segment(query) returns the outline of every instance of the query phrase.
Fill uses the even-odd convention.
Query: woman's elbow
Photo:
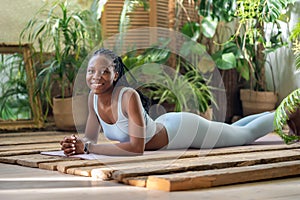
[[[144,154],[144,150],[143,152],[134,152],[134,155],[137,156],[142,156]]]
[[[132,153],[135,155],[143,155],[144,154],[144,150],[145,148],[143,144],[143,146],[139,145],[135,145],[132,149]]]

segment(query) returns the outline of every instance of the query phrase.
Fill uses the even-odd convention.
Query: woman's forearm
[[[129,156],[142,155],[144,151],[144,147],[138,147],[138,145],[134,145],[129,142],[124,142],[126,143],[108,144],[90,144],[88,149],[90,153],[100,154],[105,155],[110,155]]]
[[[89,142],[94,143],[92,144],[96,144],[98,140],[98,133],[97,135],[93,137],[86,135],[82,138],[82,140],[84,143]]]

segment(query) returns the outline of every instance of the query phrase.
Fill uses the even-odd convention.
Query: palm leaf
[[[275,128],[275,132],[283,139],[285,143],[289,144],[299,140],[300,136],[292,135],[285,133],[284,134],[283,128],[287,123],[288,118],[289,120],[288,114],[291,113],[295,112],[295,111],[300,105],[300,88],[298,88],[291,93],[285,98],[283,100],[276,110],[275,113],[274,124]]]

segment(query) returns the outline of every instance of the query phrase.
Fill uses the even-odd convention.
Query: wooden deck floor
[[[18,133],[0,134],[0,162],[8,164],[14,164],[14,167],[27,167],[45,169],[49,172],[52,171],[58,171],[71,177],[82,178],[86,178],[106,181],[101,183],[117,184],[116,182],[122,183],[122,186],[131,185],[141,187],[130,187],[139,190],[142,188],[149,190],[175,191],[200,189],[228,185],[234,185],[249,182],[296,176],[300,174],[300,144],[286,145],[275,135],[271,134],[257,141],[253,145],[209,150],[168,151],[148,152],[144,156],[130,157],[107,157],[99,159],[89,160],[83,160],[79,158],[70,158],[54,156],[41,155],[39,152],[59,150],[59,146],[58,142],[65,135],[70,134],[63,132],[26,132]],[[104,142],[101,138],[99,142]],[[300,179],[295,179],[297,183]]]

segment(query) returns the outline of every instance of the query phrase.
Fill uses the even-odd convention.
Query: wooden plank
[[[119,158],[111,157],[106,159],[102,159],[100,163],[96,164],[93,162],[88,162],[83,166],[81,165],[80,161],[78,162],[60,163],[53,163],[45,164],[45,167],[52,170],[57,170],[57,165],[61,165],[59,171],[64,173],[68,173],[76,175],[86,174],[90,174],[93,169],[89,169],[82,168],[83,172],[80,172],[81,168],[82,167],[94,166],[93,168],[99,167],[104,168],[106,164],[109,166],[115,164],[125,164],[128,168],[128,163],[135,163],[155,161],[168,160],[186,158],[192,158],[200,156],[214,156],[235,154],[239,153],[260,152],[264,151],[285,150],[299,148],[299,145],[281,145],[277,147],[268,145],[264,145],[260,146],[246,146],[230,148],[224,148],[209,150],[197,150],[193,149],[185,151],[183,150],[172,150],[164,151],[164,154],[162,153],[144,156],[132,157],[127,157]],[[101,177],[105,179],[109,179],[109,175],[111,174],[112,169],[107,169],[107,172],[103,168],[101,172],[102,176],[97,175],[97,172],[93,173],[95,177]],[[104,175],[102,173],[107,173],[108,175]],[[76,173],[72,171],[72,170],[76,170]],[[69,168],[71,170],[68,172]]]
[[[6,137],[5,139],[1,139],[0,144],[0,146],[9,145],[29,144],[33,144],[50,143],[59,143],[63,138],[63,136],[61,135],[57,136],[39,136],[21,137],[23,138],[17,137]]]
[[[41,136],[62,136],[62,137],[66,135],[77,134],[76,132],[67,132],[51,131],[40,131],[38,132],[18,132],[4,133],[0,133],[0,138],[11,137],[19,137],[24,138],[22,137]]]
[[[61,160],[58,161],[60,161],[63,160],[64,162],[43,163],[39,165],[39,168],[46,169],[57,170],[63,173],[67,173],[67,169],[70,168],[88,166],[101,166],[102,164],[100,161],[96,160],[81,160],[67,161],[66,157],[61,157]]]
[[[56,167],[58,171],[63,173],[67,173],[67,169],[76,167],[93,166],[101,166],[103,163],[101,161],[97,160],[79,160],[81,161],[72,162],[74,161],[70,162],[59,162],[57,163],[57,167]]]
[[[181,156],[186,157],[193,157],[198,156],[198,150],[189,150],[186,156],[184,156],[186,152],[181,150],[179,151],[175,150],[173,151],[158,151],[156,155],[156,153],[147,154],[142,156],[130,157],[126,156],[122,157],[115,157],[113,156],[104,158],[100,160],[85,160],[84,162],[80,161],[68,162],[62,162],[44,163],[39,166],[41,169],[57,170],[64,173],[76,174],[77,175],[90,173],[91,170],[95,168],[103,166],[108,165],[123,163],[127,164],[128,163],[137,163],[149,161],[176,159]],[[88,171],[85,167],[91,167]],[[83,172],[79,172],[82,168]],[[77,171],[76,173],[73,171]]]
[[[121,181],[125,178],[130,177],[143,176],[157,174],[175,173],[182,172],[190,170],[203,170],[243,166],[255,165],[259,164],[281,162],[295,160],[300,159],[300,155],[298,151],[292,150],[285,150],[281,151],[263,152],[251,153],[247,153],[227,155],[217,156],[210,156],[194,158],[189,158],[179,159],[171,161],[166,160],[162,161],[150,162],[139,163],[138,165],[133,164],[123,165],[110,165],[109,167],[96,169],[92,170],[92,176],[96,178],[100,178],[107,179],[111,178],[116,180]]]
[[[8,151],[4,152],[0,152],[0,157],[7,156],[26,155],[31,154],[38,154],[42,152],[43,151],[53,151],[60,150],[59,148],[61,147],[49,147],[47,148],[31,149],[22,150]]]
[[[41,169],[51,170],[52,171],[56,171],[57,169],[57,167],[58,163],[63,162],[70,162],[68,161],[63,160],[63,161],[52,162],[46,163],[48,162],[44,163],[40,163],[38,167]]]
[[[27,133],[13,133],[11,137],[9,134],[5,134],[5,135],[1,137],[0,144],[0,148],[3,149],[2,146],[17,145],[36,144],[54,143],[58,143],[66,136],[68,136],[72,134],[78,135],[79,134],[68,132],[47,132],[43,133],[39,132],[39,134],[28,133],[26,136]],[[104,135],[100,133],[98,138],[98,142],[108,141],[109,140],[105,139]]]
[[[218,186],[261,180],[283,177],[300,174],[300,162],[299,160],[293,161],[276,163],[259,165],[242,167],[237,167],[222,169],[199,171],[187,172],[175,174],[162,175],[150,176],[148,177],[146,185],[148,189],[153,189],[167,191],[174,191],[207,188]]]
[[[50,143],[36,144],[32,144],[16,145],[12,145],[0,146],[0,153],[3,152],[17,151],[22,150],[30,150],[51,149],[55,149],[59,150],[61,147],[59,143],[55,142],[56,143]]]
[[[157,151],[156,153],[152,153],[146,154],[142,156],[126,156],[120,157],[110,156],[103,158],[100,160],[85,160],[84,162],[80,161],[76,162],[64,162],[52,163],[53,165],[57,164],[56,169],[61,172],[66,173],[67,173],[67,169],[72,168],[88,166],[98,166],[115,164],[122,163],[140,163],[140,162],[160,160],[167,159],[175,159],[185,154],[185,152],[183,151],[179,151],[176,150],[172,151]],[[190,150],[188,156],[197,156],[198,152],[198,150]],[[51,166],[50,168],[55,168],[55,166]]]
[[[142,187],[146,187],[147,183],[148,176],[140,176],[138,177],[134,177],[124,178],[122,182],[125,184],[133,186]]]
[[[240,153],[260,152],[265,151],[283,150],[294,149],[300,149],[300,144],[296,143],[294,144],[289,145],[283,144],[270,145],[266,144],[260,145],[255,145],[239,146],[222,148],[212,149],[208,149],[210,150],[203,149],[199,150],[199,156],[205,156],[205,155],[209,156],[222,155],[226,155]]]
[[[69,158],[53,156],[49,156],[38,154],[33,154],[29,155],[22,155],[14,156],[0,157],[0,162],[14,164],[18,164],[23,166],[32,167],[38,167],[39,164],[45,162],[54,162],[62,160],[66,161],[67,160],[79,160],[79,158]]]
[[[157,157],[154,155],[148,159],[152,160],[158,159],[172,159],[178,157],[191,157],[207,155],[217,155],[230,154],[246,152],[268,151],[282,149],[292,149],[299,148],[299,144],[287,145],[282,144],[280,145],[254,145],[248,146],[234,147],[217,149],[209,150],[191,150],[184,152],[186,151],[178,151],[174,153],[174,151],[165,151],[166,155]],[[32,149],[39,148],[41,148],[38,146],[45,146],[50,145],[50,146],[58,144],[59,143],[48,144],[43,144],[17,145],[13,146],[9,145],[5,146],[0,146],[1,151],[3,152],[5,147],[10,149],[8,150],[24,148],[25,149],[29,149],[32,145]],[[113,159],[107,161],[108,165],[114,162],[121,162],[121,160],[114,160],[114,158],[111,158]],[[137,158],[128,158],[133,162],[139,162],[135,159]],[[144,157],[141,161],[145,161]],[[79,166],[75,166],[75,167],[80,167],[80,164]],[[51,168],[55,170],[55,167]],[[130,160],[126,160],[124,162],[128,161]],[[70,166],[70,167],[74,167],[74,166]]]
[[[92,170],[96,168],[94,167],[100,167],[98,166],[89,166],[85,167],[71,168],[67,169],[67,173],[66,171],[67,174],[76,175],[90,177],[92,176],[91,173]]]

